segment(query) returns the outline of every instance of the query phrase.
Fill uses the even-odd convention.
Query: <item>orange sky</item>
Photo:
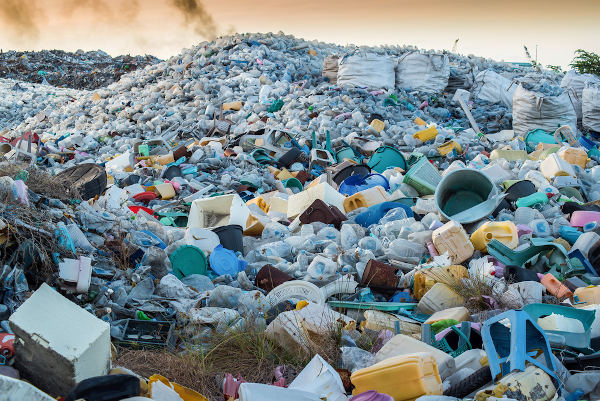
[[[544,64],[557,64],[565,67],[571,61],[574,49],[581,48],[600,53],[600,0],[507,0],[501,1],[475,0],[367,0],[320,1],[310,0],[203,0],[204,8],[212,17],[220,34],[233,30],[240,32],[274,32],[281,31],[301,37],[343,44],[410,44],[429,49],[450,49],[455,39],[459,38],[458,52],[513,61],[525,61],[522,45],[526,44],[534,55],[537,43],[539,60]],[[86,50],[101,49],[113,55],[147,53],[166,58],[204,39],[173,5],[173,0],[0,0],[0,38],[0,49],[43,49]],[[15,24],[15,18],[6,17],[6,4],[18,4],[22,24]],[[31,11],[30,16],[23,17],[22,9]]]

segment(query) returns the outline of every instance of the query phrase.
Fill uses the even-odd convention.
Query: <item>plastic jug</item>
[[[416,139],[419,139],[420,141],[425,142],[429,141],[435,138],[438,134],[438,132],[435,126],[431,126],[422,130],[417,132],[412,136]]]
[[[474,247],[462,225],[455,221],[450,221],[432,232],[432,240],[435,247],[440,255],[447,252],[451,259],[452,263],[458,264],[466,260],[472,256],[474,251]]]
[[[473,244],[475,249],[482,251],[487,251],[487,243],[493,239],[496,239],[512,250],[518,247],[519,239],[516,225],[510,221],[504,221],[502,222],[487,222],[480,227],[471,235],[470,239]]]
[[[569,163],[562,159],[554,152],[541,162],[540,166],[540,170],[546,179],[551,179],[556,176],[576,176],[575,172],[573,168]]]
[[[540,281],[546,288],[549,293],[557,297],[558,299],[571,298],[573,297],[573,293],[564,285],[550,273],[546,273]]]
[[[374,390],[392,396],[395,401],[413,401],[424,395],[442,395],[442,385],[435,359],[428,353],[415,353],[406,355],[390,358],[369,367],[355,371],[351,376],[352,383],[355,387],[353,394],[358,394],[370,390]]]
[[[576,304],[575,307],[586,307],[592,305],[596,305],[600,304],[600,286],[587,286],[589,287],[577,288],[574,293],[574,294],[580,302],[584,302],[581,304]]]
[[[487,364],[487,355],[485,351],[481,349],[472,349],[468,350],[454,358],[456,371],[464,368],[468,368],[472,369],[476,371]]]
[[[438,282],[422,297],[417,306],[418,311],[421,313],[430,315],[434,313],[445,309],[464,305],[464,299],[456,293],[449,287],[445,284]]]
[[[366,208],[386,201],[387,199],[387,193],[383,187],[379,186],[375,186],[361,191],[351,196],[346,198],[343,203],[346,213],[359,208],[364,207]]]
[[[567,162],[572,165],[577,165],[582,168],[585,169],[587,163],[588,157],[587,152],[583,148],[563,147],[557,153],[559,157]]]
[[[469,276],[468,270],[463,265],[450,265],[452,266],[438,267],[439,266],[423,269],[415,272],[413,282],[413,293],[416,299],[419,300],[438,282],[442,282],[446,283],[452,281],[459,280],[462,278],[468,278]]]

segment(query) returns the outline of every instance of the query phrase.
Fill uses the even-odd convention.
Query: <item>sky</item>
[[[450,50],[458,38],[457,52],[508,61],[527,61],[522,47],[526,45],[534,58],[537,45],[537,59],[544,65],[559,65],[566,69],[578,47],[600,54],[600,0],[417,0],[219,0],[0,0],[0,50],[19,50],[61,49],[69,51],[101,49],[114,56],[121,54],[151,54],[161,58],[167,58],[207,39],[233,32],[282,32],[308,39],[340,44],[373,45],[414,45],[425,49]]]

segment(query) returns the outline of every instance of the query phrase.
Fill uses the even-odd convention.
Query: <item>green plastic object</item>
[[[299,190],[299,191],[303,191],[304,187],[300,181],[296,178],[290,178],[282,181],[283,184],[285,188],[295,188]]]
[[[207,275],[208,265],[207,258],[202,250],[192,245],[184,245],[175,250],[169,257],[172,265],[174,275],[180,279],[194,274]]]
[[[395,312],[401,310],[412,310],[416,307],[417,303],[408,303],[386,302],[366,302],[344,301],[329,301],[328,303],[331,307],[336,308],[352,309],[365,310],[370,310],[372,309],[385,312]]]
[[[545,253],[552,250],[556,250],[551,257],[553,261],[553,267],[557,268],[566,277],[580,271],[571,263],[566,250],[561,244],[553,242],[543,238],[531,238],[531,246],[521,251],[516,251],[512,250],[497,240],[495,238],[487,244],[488,254],[492,256],[505,265],[509,265],[522,267],[533,258],[541,253]],[[557,251],[560,254],[554,255]]]
[[[443,178],[435,167],[431,164],[427,158],[421,158],[416,164],[411,167],[404,177],[403,182],[415,188],[421,196],[434,194],[437,186]]]
[[[436,334],[447,328],[448,328],[456,325],[460,323],[454,319],[445,319],[438,321],[431,324],[431,328],[434,334],[435,333]]]
[[[392,167],[399,167],[406,171],[407,165],[406,161],[404,157],[400,151],[392,147],[386,146],[382,146],[375,150],[369,160],[368,165],[371,169],[378,173],[384,172],[387,168]]]
[[[537,303],[526,305],[523,309],[536,323],[540,317],[544,317],[553,314],[560,315],[566,318],[577,320],[583,325],[584,333],[578,332],[578,328],[573,327],[573,331],[549,330],[544,330],[547,337],[552,347],[562,347],[567,346],[573,348],[583,353],[589,354],[595,352],[590,348],[591,332],[591,326],[595,319],[595,312],[591,311],[558,305]]]
[[[537,192],[532,194],[525,197],[519,198],[516,202],[516,207],[529,207],[538,204],[548,204],[548,198],[546,193],[541,192]]]
[[[534,151],[539,143],[553,144],[557,144],[557,143],[553,135],[547,132],[542,129],[536,129],[527,133],[525,137],[525,141],[528,153]]]
[[[335,156],[338,163],[341,163],[344,159],[348,159],[353,160],[358,162],[359,161],[356,157],[354,152],[352,148],[350,147],[344,147],[335,153]]]
[[[268,112],[276,112],[281,110],[284,104],[283,100],[279,99],[278,99],[271,104],[268,109]]]
[[[441,322],[437,322],[433,324],[422,324],[421,340],[426,343],[448,354],[453,357],[457,357],[468,350],[473,349],[470,340],[471,327],[470,322],[462,322],[460,325],[460,329],[456,327],[456,325],[449,326],[451,330],[455,332],[458,335],[459,341],[456,349],[452,349],[445,338],[438,341],[436,337],[434,325]],[[445,330],[443,328],[438,331]],[[459,322],[453,321],[457,324]]]

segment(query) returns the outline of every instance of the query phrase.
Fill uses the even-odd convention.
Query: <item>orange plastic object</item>
[[[573,298],[573,293],[564,285],[550,273],[548,273],[541,278],[541,283],[545,286],[548,292],[552,295],[556,296],[558,299]]]

